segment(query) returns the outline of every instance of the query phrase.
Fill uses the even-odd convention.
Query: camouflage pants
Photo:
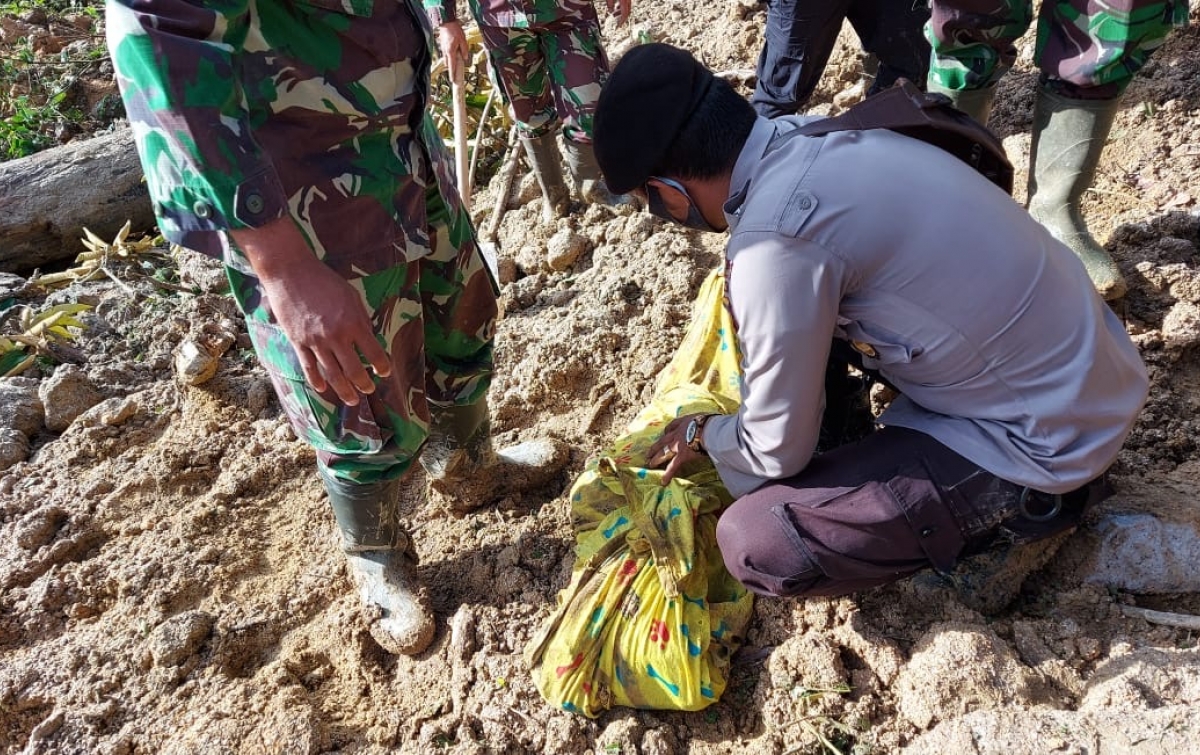
[[[474,229],[456,191],[442,143],[424,110],[428,48],[425,35],[407,4],[376,0],[380,14],[335,28],[263,12],[261,24],[250,29],[247,47],[272,52],[245,60],[242,71],[257,142],[272,159],[288,200],[288,214],[304,233],[316,257],[354,286],[371,318],[376,336],[391,358],[392,371],[356,406],[345,406],[332,390],[317,391],[305,381],[295,350],[276,320],[259,279],[236,248],[230,248],[226,268],[256,351],[297,434],[317,451],[318,462],[343,479],[362,483],[401,477],[411,466],[427,437],[431,405],[471,404],[485,396],[491,377],[497,304],[494,284],[476,245]],[[298,76],[313,59],[336,55],[341,64],[301,81]]]
[[[552,132],[561,122],[565,139],[586,143],[591,141],[593,115],[603,82],[607,79],[610,69],[600,38],[599,22],[594,8],[590,5],[583,9],[581,17],[561,19],[524,28],[509,28],[481,25],[481,34],[501,90],[524,137],[536,137]]]
[[[316,391],[305,379],[293,347],[274,320],[257,278],[227,266],[236,302],[245,313],[250,336],[259,359],[268,372],[282,406],[298,436],[316,450],[319,462],[343,479],[359,482],[398,478],[407,472],[427,437],[431,405],[467,405],[483,399],[492,375],[493,340],[497,310],[494,285],[474,242],[467,218],[451,218],[436,192],[430,192],[429,221],[430,256],[408,262],[398,259],[394,266],[350,281],[361,295],[379,339],[391,358],[392,372],[387,378],[374,377],[377,389],[354,406],[345,406],[331,389]]]
[[[1188,5],[1187,0],[1113,0],[1103,3],[1092,0],[1043,0],[1038,15],[1035,62],[1040,69],[1042,83],[1060,95],[1075,99],[1111,99],[1120,95],[1134,75],[1165,40],[1170,30],[1187,25]],[[1032,21],[1032,0],[931,0],[932,15],[925,31],[933,49],[929,81],[950,90],[979,89],[996,83],[1012,66],[1016,57],[1015,43]]]

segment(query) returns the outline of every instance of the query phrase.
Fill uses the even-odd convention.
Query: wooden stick
[[[1135,618],[1141,618],[1148,622],[1161,625],[1196,630],[1200,630],[1200,616],[1158,611],[1129,605],[1121,605],[1120,610],[1127,616]]]
[[[452,79],[453,119],[457,185],[464,207],[469,211],[471,203],[471,188],[469,168],[469,159],[467,147],[467,131],[464,84],[465,66],[465,61],[460,63]]]
[[[470,165],[468,173],[469,178],[468,185],[473,186],[475,182],[476,169],[481,148],[481,136],[484,125],[487,123],[491,108],[493,107],[497,96],[498,88],[493,86],[490,91],[479,120],[480,126],[477,132],[475,143],[471,151]]]
[[[511,192],[520,158],[521,151],[517,136],[517,128],[514,124],[510,131],[508,142],[508,151],[500,175],[500,182],[497,192],[492,214],[484,231],[483,238],[488,241],[494,241],[497,233],[500,220]]]

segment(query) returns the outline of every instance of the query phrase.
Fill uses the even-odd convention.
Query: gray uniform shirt
[[[880,421],[924,432],[994,475],[1053,494],[1072,490],[1098,476],[1113,462],[1147,396],[1148,378],[1138,353],[1121,324],[1096,293],[1082,263],[1001,190],[953,156],[932,145],[885,130],[841,132],[822,137],[786,136],[808,118],[758,119],[733,171],[730,198],[724,207],[731,234],[726,253],[728,294],[743,360],[742,404],[737,414],[712,418],[704,429],[704,443],[729,491],[739,497],[768,481],[794,476],[808,464],[816,445],[823,406],[823,375],[833,337],[847,339],[865,355],[864,365],[878,370],[902,392]]]

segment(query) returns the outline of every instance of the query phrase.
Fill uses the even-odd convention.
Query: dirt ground
[[[1128,91],[1086,209],[1094,231],[1109,243],[1131,285],[1120,309],[1151,370],[1152,396],[1113,472],[1118,490],[1002,613],[981,615],[936,581],[916,580],[841,599],[760,601],[722,701],[697,714],[615,709],[595,721],[551,708],[537,695],[521,655],[571,572],[573,539],[565,490],[591,456],[617,436],[646,402],[683,331],[698,284],[721,260],[721,237],[678,231],[644,215],[592,207],[548,229],[540,226],[528,179],[500,225],[504,309],[491,414],[500,441],[550,434],[573,446],[573,461],[554,490],[458,517],[419,504],[425,480],[415,473],[404,491],[404,508],[440,624],[435,644],[418,658],[388,656],[371,640],[346,574],[310,450],[292,436],[215,271],[201,259],[182,257],[176,284],[200,295],[165,288],[144,277],[77,285],[49,299],[94,303],[75,369],[38,370],[0,382],[0,664],[0,753],[604,753],[610,755],[840,753],[1183,753],[1200,751],[1200,668],[1196,632],[1126,616],[1126,605],[1200,615],[1200,586],[1173,594],[1090,581],[1114,556],[1102,548],[1105,517],[1147,515],[1194,533],[1200,526],[1200,453],[1196,445],[1200,375],[1200,2],[1192,0],[1192,27],[1173,36]],[[638,33],[691,48],[718,71],[750,72],[761,41],[762,5],[734,3],[643,2],[635,8],[633,31],[605,26],[616,54]],[[1024,180],[1034,80],[1027,43],[1019,65],[1002,83],[994,122]],[[860,65],[852,37],[845,34],[813,105],[830,113],[856,96]],[[181,343],[230,341],[214,377],[193,387],[180,378],[174,363]],[[475,201],[483,219],[493,200],[486,187]]]

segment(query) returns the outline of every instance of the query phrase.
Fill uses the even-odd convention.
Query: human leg
[[[633,198],[611,194],[608,189],[595,158],[592,143],[593,119],[603,82],[607,79],[610,69],[602,43],[599,22],[594,8],[591,4],[581,7],[579,13],[542,25],[539,30],[549,68],[551,87],[556,109],[563,124],[563,146],[568,168],[580,198],[587,202],[611,205],[632,204]]]
[[[860,0],[849,5],[846,16],[860,40],[864,51],[875,55],[879,62],[877,73],[867,93],[872,94],[888,89],[900,78],[904,78],[921,87],[925,86],[931,51],[922,31],[930,16],[928,4],[922,0]]]
[[[882,429],[860,442],[818,456],[796,477],[767,485],[739,499],[722,515],[716,534],[729,571],[747,587],[761,594],[780,596],[843,595],[896,581],[930,566],[942,573],[950,573],[960,558],[1004,544],[1021,544],[1040,540],[1074,527],[1087,501],[1075,494],[1057,510],[1054,497],[1036,494],[1022,498],[1022,488],[989,474],[923,433],[895,427]]]
[[[759,114],[768,118],[797,113],[807,102],[816,86],[832,52],[851,0],[831,0],[827,2],[815,2],[804,0],[768,0],[767,15],[763,46],[756,67],[757,83],[750,101]]]
[[[561,469],[569,456],[564,444],[544,437],[497,450],[493,446],[486,398],[493,371],[493,343],[497,313],[495,284],[478,250],[467,212],[449,213],[435,192],[430,195],[429,236],[433,253],[420,264],[420,298],[422,303],[426,369],[425,384],[431,415],[428,437],[419,458],[431,484],[431,493],[454,511],[468,511],[505,495],[546,485]]]
[[[1030,213],[1081,258],[1099,293],[1108,301],[1122,297],[1127,285],[1116,263],[1090,232],[1081,213],[1081,197],[1092,185],[1124,89],[1173,28],[1187,24],[1187,3],[1170,0],[1128,0],[1095,12],[1091,4],[1079,0],[1043,3],[1039,16],[1036,58],[1042,71],[1035,103],[1028,190]]]
[[[1016,41],[1025,31],[1032,20],[1032,0],[931,0],[931,17],[924,30],[932,50],[926,91],[948,96],[956,107],[986,125],[997,83],[1016,61]]]
[[[351,577],[360,589],[373,637],[389,652],[418,653],[426,647],[434,635],[433,617],[414,580],[397,511],[398,481],[407,473],[424,438],[429,419],[423,393],[411,394],[409,385],[423,385],[423,368],[406,369],[424,351],[421,341],[398,337],[405,309],[404,288],[424,247],[401,226],[410,219],[425,217],[424,192],[412,173],[429,167],[417,164],[412,123],[420,121],[423,104],[418,91],[397,93],[395,71],[410,70],[420,77],[424,37],[410,9],[397,3],[368,19],[331,18],[328,11],[308,8],[254,15],[245,58],[239,66],[255,141],[271,161],[282,195],[302,198],[289,213],[320,260],[358,294],[378,340],[388,354],[393,371],[351,407],[329,390],[317,391],[306,381],[287,334],[277,325],[269,299],[243,256],[231,249],[228,269],[235,299],[246,317],[251,339],[298,437],[312,446],[337,524]],[[282,72],[294,78],[285,109],[270,100],[278,91],[260,86]],[[382,59],[378,48],[385,39],[397,59]],[[393,125],[363,129],[365,122]]]
[[[518,127],[521,143],[543,195],[543,220],[548,223],[565,214],[569,193],[563,176],[561,159],[556,143],[559,120],[550,83],[550,70],[539,34],[536,29],[519,29],[481,25],[481,34],[497,79],[496,83],[502,94]]]

